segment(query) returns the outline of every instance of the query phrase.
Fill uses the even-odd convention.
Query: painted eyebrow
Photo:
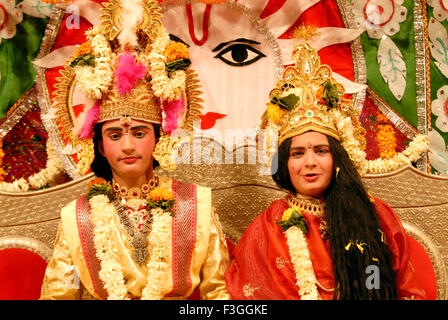
[[[134,126],[129,129],[131,130],[135,130],[146,129],[150,129],[150,127],[145,125],[140,125],[138,126]],[[123,131],[123,128],[121,127],[110,127],[106,129],[105,128],[104,133],[110,131]]]
[[[182,43],[188,47],[190,47],[190,45],[189,45],[184,41],[180,38],[173,34],[169,34],[170,41],[171,40],[176,42],[180,42]]]
[[[313,146],[314,150],[316,148],[327,147],[329,148],[330,147],[329,144],[321,144]],[[307,149],[307,147],[299,146],[297,147],[291,147],[290,150],[300,150]]]
[[[221,49],[227,45],[231,43],[236,43],[234,42],[241,43],[259,44],[261,44],[262,43],[252,40],[243,38],[239,38],[231,41],[225,42],[224,42],[220,44],[215,48],[211,51],[214,52],[215,52]]]

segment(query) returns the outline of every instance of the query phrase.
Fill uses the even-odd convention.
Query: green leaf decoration
[[[290,227],[294,226],[298,227],[305,235],[308,232],[307,223],[302,214],[300,213],[296,210],[295,209],[288,220],[280,220],[276,222],[281,227],[282,231],[287,231]]]
[[[288,94],[290,95],[281,98],[274,96],[271,101],[274,104],[276,104],[283,108],[289,110],[287,111],[291,111],[294,107],[299,101],[299,97],[294,94]]]
[[[95,65],[95,56],[90,53],[87,53],[76,58],[70,63],[70,67],[81,66],[90,66],[94,67]]]
[[[174,199],[170,200],[163,200],[153,201],[149,199],[147,201],[148,203],[148,207],[152,209],[159,208],[163,209],[162,210],[170,212],[171,215],[174,216],[174,211],[173,213],[172,209],[174,206],[175,201]]]
[[[327,103],[327,104],[330,108],[334,108],[338,106],[340,99],[336,84],[332,83],[329,79],[324,84],[324,88],[323,92],[322,97]]]
[[[175,72],[173,71],[180,70],[186,70],[191,64],[191,60],[187,59],[179,59],[166,63],[166,69],[168,73]]]
[[[108,197],[110,201],[112,201],[114,197],[113,196],[112,188],[107,184],[93,184],[90,188],[87,195],[87,199],[89,200],[94,196],[103,194],[107,196]]]

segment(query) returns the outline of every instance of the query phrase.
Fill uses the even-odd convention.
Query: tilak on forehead
[[[187,14],[188,25],[190,37],[194,44],[198,46],[202,46],[207,42],[209,34],[210,16],[213,4],[217,4],[229,1],[227,0],[198,0],[206,4],[203,8],[203,12],[195,15],[191,4],[186,4],[185,6]],[[278,5],[276,0],[269,0],[266,5],[261,15],[263,17],[268,16],[277,10]],[[196,18],[200,19],[202,16],[202,38],[198,39],[196,36],[194,19]]]
[[[206,4],[203,15],[202,14],[203,19],[202,24],[202,39],[198,40],[195,33],[194,22],[194,17],[192,12],[192,8],[191,4],[186,4],[187,17],[188,21],[188,25],[190,37],[191,39],[196,45],[201,46],[206,43],[208,39],[209,25],[210,14],[211,8],[211,4]]]

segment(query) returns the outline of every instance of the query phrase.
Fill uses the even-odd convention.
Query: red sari
[[[300,299],[293,265],[292,265],[286,238],[279,225],[274,222],[281,219],[283,213],[289,206],[285,199],[275,201],[250,224],[234,250],[231,264],[225,275],[227,288],[233,299],[272,300],[285,300]],[[379,216],[380,223],[393,257],[393,268],[396,273],[398,298],[425,299],[425,293],[417,281],[409,261],[410,257],[410,247],[406,232],[393,210],[385,203],[376,198],[374,204]],[[302,212],[308,224],[308,231],[306,238],[317,282],[316,286],[322,299],[333,299],[334,277],[333,267],[330,252],[329,240],[323,240],[319,230],[320,218],[310,213]]]

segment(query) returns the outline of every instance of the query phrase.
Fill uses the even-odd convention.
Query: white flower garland
[[[101,267],[99,274],[100,279],[104,282],[104,287],[108,293],[108,300],[122,300],[126,298],[127,290],[125,283],[121,265],[119,264],[117,254],[117,249],[114,244],[112,237],[113,232],[112,228],[112,224],[116,211],[114,206],[105,195],[98,195],[91,198],[89,201],[91,209],[91,214],[90,216],[93,224],[94,234],[94,241],[97,257],[100,261]]]
[[[62,165],[57,155],[54,151],[49,139],[48,139],[46,144],[47,160],[46,167],[38,172],[28,177],[28,182],[25,178],[21,178],[11,183],[5,182],[0,182],[0,191],[17,192],[22,192],[32,190],[37,190],[56,180],[64,170]]]
[[[296,283],[299,288],[299,294],[302,300],[319,300],[320,298],[316,285],[315,285],[317,281],[311,261],[310,255],[306,239],[302,231],[297,226],[293,226],[286,230],[285,233],[288,247],[296,277]]]
[[[111,66],[112,60],[112,51],[106,38],[102,34],[93,35],[97,31],[92,30],[88,35],[91,36],[91,44],[93,49],[93,53],[95,57],[95,67],[87,66],[78,66],[74,67],[76,78],[81,90],[89,97],[95,99],[102,99],[102,94],[108,90],[113,79],[113,71]]]
[[[166,63],[167,59],[163,54],[165,49],[170,41],[168,33],[164,30],[162,30],[157,38],[153,43],[151,52],[149,54],[150,65],[149,70],[151,77],[151,84],[155,95],[163,100],[171,101],[180,99],[185,89],[186,81],[186,73],[182,70],[178,70],[172,73],[170,78],[166,70]]]
[[[167,283],[168,271],[171,259],[172,247],[171,239],[172,225],[172,216],[168,213],[159,208],[152,210],[153,218],[153,226],[149,238],[149,242],[152,246],[150,259],[147,265],[148,271],[148,279],[147,284],[142,293],[142,300],[159,300],[163,298],[164,293]]]
[[[120,300],[127,299],[127,289],[125,284],[123,272],[117,256],[117,249],[111,236],[113,232],[112,226],[112,222],[117,213],[115,207],[105,195],[98,195],[91,198],[89,201],[91,208],[91,217],[94,228],[94,242],[97,256],[101,263],[101,270],[99,274],[100,279],[104,282],[104,286],[107,292],[109,300]],[[158,208],[151,211],[153,215],[153,224],[152,229],[149,235],[149,243],[152,248],[150,258],[147,264],[148,275],[146,285],[142,292],[142,299],[150,299],[159,300],[163,297],[167,283],[169,264],[171,260],[171,235],[172,217],[169,213]]]

